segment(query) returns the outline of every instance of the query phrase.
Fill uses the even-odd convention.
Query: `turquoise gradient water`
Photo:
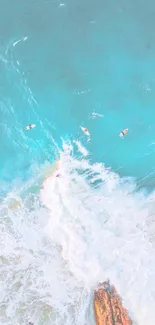
[[[11,181],[28,179],[33,173],[36,165],[41,165],[46,161],[54,161],[55,155],[51,137],[61,146],[61,138],[81,138],[91,154],[90,159],[94,161],[101,161],[123,176],[131,176],[138,180],[140,186],[154,188],[155,164],[155,152],[154,148],[155,134],[155,45],[154,22],[155,4],[150,1],[87,1],[47,1],[39,0],[22,2],[17,0],[12,2],[8,1],[2,1],[0,13],[0,28],[1,32],[0,47],[0,146],[1,153],[0,170],[1,188],[9,188]],[[87,143],[80,129],[80,125],[87,127],[91,134],[91,142]],[[119,132],[128,126],[129,132],[123,141],[119,137]],[[24,132],[24,127],[30,123],[34,123],[38,126],[30,132]],[[103,114],[105,118],[91,118],[92,112],[97,112]]]
[[[59,1],[43,0],[12,1],[5,0],[0,3],[0,251],[0,286],[2,299],[0,305],[0,324],[17,325],[32,323],[37,325],[66,324],[94,324],[92,302],[94,287],[108,278],[114,284],[133,320],[138,325],[154,325],[155,313],[154,305],[155,291],[153,284],[155,280],[154,241],[155,228],[154,215],[155,156],[155,5],[152,1],[92,0],[63,0]],[[45,179],[51,172],[51,165],[58,157],[58,148],[64,148],[60,161],[60,178],[53,177]],[[80,126],[88,127],[91,135],[90,143],[82,132]],[[123,140],[118,135],[123,128],[130,128],[128,133]],[[31,123],[36,124],[36,129],[24,131],[25,126]],[[94,111],[105,116],[93,118]],[[100,162],[115,172],[108,172]],[[77,159],[81,154],[82,160]]]

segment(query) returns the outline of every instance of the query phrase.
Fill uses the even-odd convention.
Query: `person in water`
[[[89,130],[87,128],[81,127],[82,131],[88,136],[90,136]]]
[[[84,128],[84,133],[88,133],[89,132],[87,128]]]
[[[122,132],[121,130],[120,137],[124,137],[128,132],[128,128],[124,129]]]
[[[33,126],[34,125],[30,124],[24,128],[27,130],[29,130],[33,128]]]

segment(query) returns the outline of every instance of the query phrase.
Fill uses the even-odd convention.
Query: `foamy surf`
[[[13,43],[13,47],[14,47],[19,43],[23,41],[24,42],[28,39],[27,35],[26,37],[24,37]]]
[[[138,194],[132,194],[132,182],[130,185],[122,182],[117,175],[107,170],[100,164],[90,165],[88,161],[78,161],[64,154],[62,158],[60,172],[64,177],[57,183],[54,178],[45,186],[41,196],[42,201],[48,208],[51,214],[51,218],[46,229],[47,234],[58,244],[62,247],[62,253],[63,259],[67,262],[72,273],[85,284],[87,288],[93,287],[98,282],[108,278],[116,285],[130,311],[134,315],[134,319],[140,324],[146,324],[149,318],[149,324],[153,324],[155,318],[153,298],[155,294],[155,289],[151,288],[151,284],[154,279],[155,264],[153,256],[154,252],[149,241],[149,233],[146,228],[145,222],[149,217],[149,213],[145,205],[146,203],[145,198],[141,196],[142,202]],[[96,172],[103,182],[97,190],[90,186],[90,181],[87,176],[93,177]],[[52,211],[56,210],[56,205],[58,208],[56,218]],[[135,189],[133,185],[133,193]]]
[[[85,157],[89,155],[89,153],[87,149],[82,145],[80,141],[76,140],[73,141],[77,147],[78,151]]]
[[[92,119],[94,119],[98,117],[103,118],[104,116],[105,115],[95,112],[93,112],[91,116]]]
[[[109,278],[123,298],[125,305],[129,310],[132,319],[140,325],[154,325],[155,315],[154,305],[155,291],[153,284],[155,280],[155,272],[154,249],[149,240],[150,232],[150,224],[152,220],[152,205],[154,201],[154,195],[147,198],[142,194],[135,194],[135,184],[130,180],[120,179],[118,175],[107,169],[100,163],[90,164],[83,151],[83,145],[79,142],[78,147],[81,152],[81,159],[76,159],[74,155],[74,147],[72,143],[64,143],[59,162],[51,169],[51,174],[47,175],[40,192],[30,195],[23,199],[18,209],[7,209],[6,201],[1,203],[0,247],[1,251],[0,284],[1,291],[0,314],[1,324],[27,324],[29,320],[36,324],[75,324],[79,325],[95,324],[93,316],[92,294],[93,290],[98,283]],[[59,170],[61,177],[56,179],[55,173]]]

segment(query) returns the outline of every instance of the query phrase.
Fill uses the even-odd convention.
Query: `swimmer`
[[[34,124],[30,124],[24,128],[27,130],[29,130],[35,128],[37,126]]]
[[[124,137],[128,132],[128,128],[124,129],[124,130],[120,132],[120,137]]]
[[[28,127],[30,129],[34,128],[33,127],[31,123]]]
[[[90,136],[90,134],[87,128],[81,127],[81,130],[88,136]]]

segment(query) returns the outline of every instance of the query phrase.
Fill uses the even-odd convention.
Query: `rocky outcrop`
[[[132,322],[128,315],[127,311],[123,306],[120,298],[116,291],[116,290],[113,286],[109,285],[111,284],[107,281],[102,284],[100,284],[94,295],[94,305],[96,321],[96,325],[132,325]]]

